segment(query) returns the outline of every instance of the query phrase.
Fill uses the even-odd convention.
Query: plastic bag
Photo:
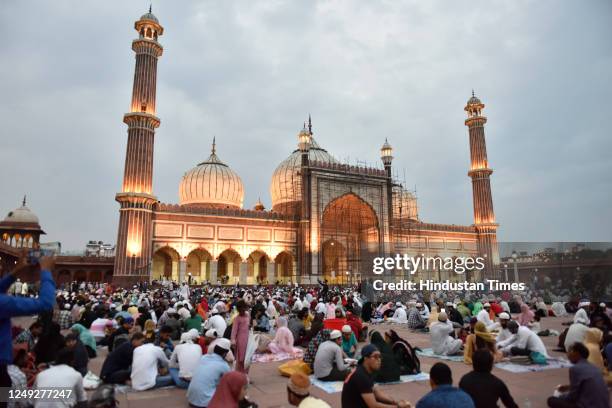
[[[98,388],[102,382],[100,378],[92,372],[90,371],[89,370],[83,379],[83,385],[84,389],[91,390]]]

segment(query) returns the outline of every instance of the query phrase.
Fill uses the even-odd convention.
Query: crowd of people
[[[192,287],[186,283],[140,284],[129,288],[114,287],[113,284],[76,282],[56,288],[50,273],[53,260],[42,259],[38,297],[21,296],[23,282],[15,280],[20,269],[0,280],[0,373],[3,387],[66,387],[74,390],[69,405],[85,404],[85,382],[130,386],[135,392],[170,386],[184,389],[191,407],[256,407],[257,403],[247,397],[251,359],[254,353],[287,354],[292,364],[282,364],[281,372],[288,376],[288,402],[299,407],[328,407],[327,403],[310,395],[311,373],[320,382],[343,381],[342,407],[411,407],[411,401],[397,400],[383,392],[377,384],[399,382],[401,376],[421,373],[418,351],[409,340],[400,336],[393,326],[428,334],[433,353],[440,356],[462,355],[464,362],[474,368],[453,386],[452,369],[441,361],[429,369],[431,391],[415,403],[419,407],[495,407],[500,400],[508,408],[518,405],[502,380],[491,373],[494,363],[504,360],[520,363],[545,362],[549,355],[541,336],[559,334],[559,349],[565,351],[573,365],[570,369],[570,385],[559,387],[548,401],[550,407],[568,406],[609,407],[609,369],[612,369],[611,309],[605,305],[587,301],[547,304],[528,293],[512,296],[508,292],[480,297],[472,293],[412,293],[408,298],[390,297],[394,302],[374,301],[363,287],[331,287],[324,281],[319,286],[257,286],[255,287],[208,285]],[[573,314],[573,319],[563,333],[541,328],[541,320],[551,314],[561,316]],[[98,378],[89,371],[89,361],[104,348],[108,350]],[[10,317],[39,315],[27,329],[11,326]],[[16,297],[15,284],[22,283],[21,291]],[[99,386],[100,392],[108,392],[105,386]]]

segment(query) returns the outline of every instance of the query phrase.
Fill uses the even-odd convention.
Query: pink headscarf
[[[275,337],[273,341],[268,346],[273,353],[278,353],[282,352],[289,353],[293,353],[294,336],[287,326],[287,321],[286,317],[282,316],[277,319],[277,329]]]
[[[230,371],[223,375],[207,408],[238,408],[239,404],[239,399],[242,388],[249,382],[246,374],[236,371]]]
[[[523,326],[526,326],[533,320],[534,316],[534,312],[530,310],[528,305],[524,303],[522,304],[521,305],[521,313],[518,318],[518,323]]]

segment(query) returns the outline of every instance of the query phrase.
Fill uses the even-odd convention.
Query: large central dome
[[[273,174],[270,186],[270,190],[272,201],[272,210],[283,213],[294,212],[297,208],[302,197],[301,190],[301,176],[298,174],[301,166],[301,151],[297,148],[293,153],[278,165]],[[298,134],[298,141],[302,136],[307,138],[309,145],[309,160],[327,163],[338,163],[336,159],[332,156],[324,149],[319,146],[312,136],[310,131],[305,128]]]
[[[236,173],[217,157],[214,140],[211,154],[206,160],[190,170],[186,172],[181,181],[179,189],[180,204],[212,208],[242,208],[244,197],[244,190],[242,181]]]

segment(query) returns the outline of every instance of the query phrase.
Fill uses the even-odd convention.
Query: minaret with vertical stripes
[[[157,200],[152,191],[153,155],[155,130],[161,122],[156,115],[156,98],[157,62],[163,51],[163,47],[156,41],[163,33],[163,28],[150,10],[134,23],[139,37],[132,42],[132,49],[136,54],[132,98],[130,112],[125,114],[123,121],[128,125],[128,138],[122,191],[115,196],[120,205],[120,213],[114,270],[113,282],[123,285],[149,280],[149,273],[152,256],[152,215],[153,205]]]
[[[478,233],[478,253],[485,258],[485,266],[484,273],[477,277],[478,279],[493,278],[497,276],[496,268],[499,263],[499,257],[496,233],[498,225],[495,220],[490,181],[490,176],[494,171],[488,167],[484,125],[487,121],[486,117],[482,115],[482,109],[486,106],[475,96],[472,90],[472,95],[464,109],[469,117],[465,121],[465,125],[469,127],[469,134],[471,165],[468,175],[472,180],[474,216],[474,225]]]

